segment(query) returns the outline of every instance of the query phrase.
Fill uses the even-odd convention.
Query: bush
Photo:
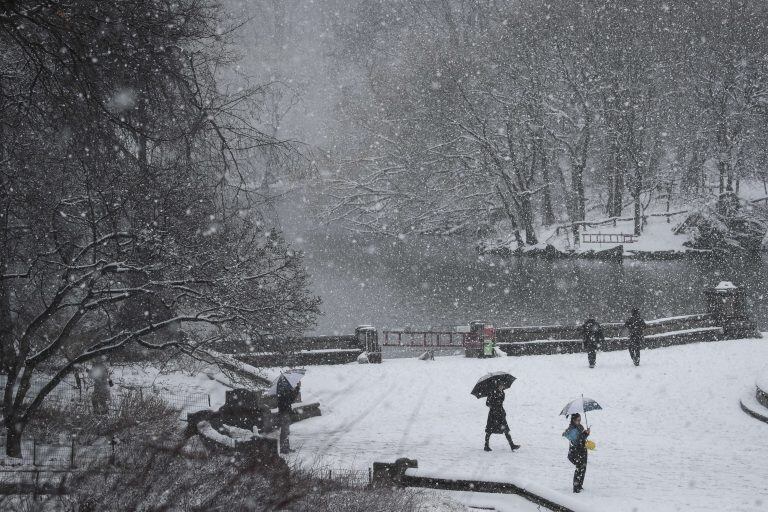
[[[113,402],[114,407],[108,415],[94,415],[90,403],[85,401],[57,402],[47,403],[37,411],[27,428],[26,434],[40,442],[56,443],[63,437],[69,438],[76,437],[79,444],[90,444],[101,438],[119,438],[150,435],[154,432],[166,431],[178,423],[179,411],[173,408],[160,398],[153,395],[143,395],[137,392],[132,391],[121,395]]]
[[[427,499],[426,494],[405,490],[373,489],[353,483],[343,476],[331,479],[320,478],[308,471],[286,471],[286,465],[264,464],[257,461],[239,461],[225,454],[213,455],[205,458],[184,456],[180,446],[164,448],[158,439],[151,442],[136,442],[131,444],[131,450],[136,454],[135,465],[131,469],[118,472],[105,467],[93,467],[69,480],[69,495],[38,502],[27,500],[23,503],[0,502],[3,510],[36,512],[59,510],[71,512],[121,511],[177,511],[181,512],[224,511],[228,512],[274,510],[317,512],[388,512],[392,511],[413,512],[421,510]]]

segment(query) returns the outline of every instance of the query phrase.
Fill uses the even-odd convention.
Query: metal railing
[[[383,339],[382,346],[419,347],[460,347],[464,346],[467,333],[451,331],[420,331],[398,330],[383,330]]]

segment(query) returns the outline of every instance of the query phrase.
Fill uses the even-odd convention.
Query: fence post
[[[36,438],[33,438],[32,443],[33,441],[33,462],[32,460],[33,466],[36,466]]]
[[[210,409],[211,405],[211,399],[210,394],[207,395],[208,402],[208,406]]]
[[[71,442],[70,463],[70,469],[74,469],[75,467],[75,438],[73,437]]]
[[[33,501],[36,501],[39,487],[39,482],[40,472],[36,471],[34,475],[33,486],[33,496],[32,494]]]

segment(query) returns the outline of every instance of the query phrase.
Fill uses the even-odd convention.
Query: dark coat
[[[638,315],[636,316],[632,315],[624,324],[627,329],[629,333],[629,341],[632,343],[639,343],[643,341],[644,337],[644,332],[646,325],[646,323],[643,318]]]
[[[298,388],[294,389],[289,386],[287,386],[281,390],[281,386],[278,386],[277,401],[278,409],[279,413],[284,413],[291,412],[292,408],[292,405],[295,401],[298,395]]]
[[[583,338],[584,348],[588,351],[597,350],[599,344],[605,341],[603,330],[599,323],[593,319],[589,319],[581,326],[581,330]]]
[[[567,459],[576,466],[586,464],[588,456],[587,448],[585,444],[587,440],[588,436],[583,425],[570,425],[563,434],[564,437],[568,438],[570,443]]]
[[[510,431],[506,418],[506,413],[503,404],[505,397],[505,392],[496,389],[487,397],[486,404],[489,408],[489,410],[486,427],[486,433],[491,434],[504,434]]]

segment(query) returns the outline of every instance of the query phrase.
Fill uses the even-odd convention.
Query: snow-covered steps
[[[419,469],[417,460],[402,458],[392,463],[373,463],[373,486],[391,486],[414,487],[440,490],[517,495],[538,506],[540,510],[548,510],[556,512],[600,512],[593,506],[587,506],[570,496],[550,489],[525,479],[508,476],[500,479],[480,480],[460,471]]]
[[[743,411],[753,417],[768,424],[768,408],[764,406],[758,401],[754,392],[750,392],[741,397],[740,404]]]
[[[747,393],[740,399],[740,404],[743,411],[757,419],[768,423],[768,366],[758,378],[754,390]]]

